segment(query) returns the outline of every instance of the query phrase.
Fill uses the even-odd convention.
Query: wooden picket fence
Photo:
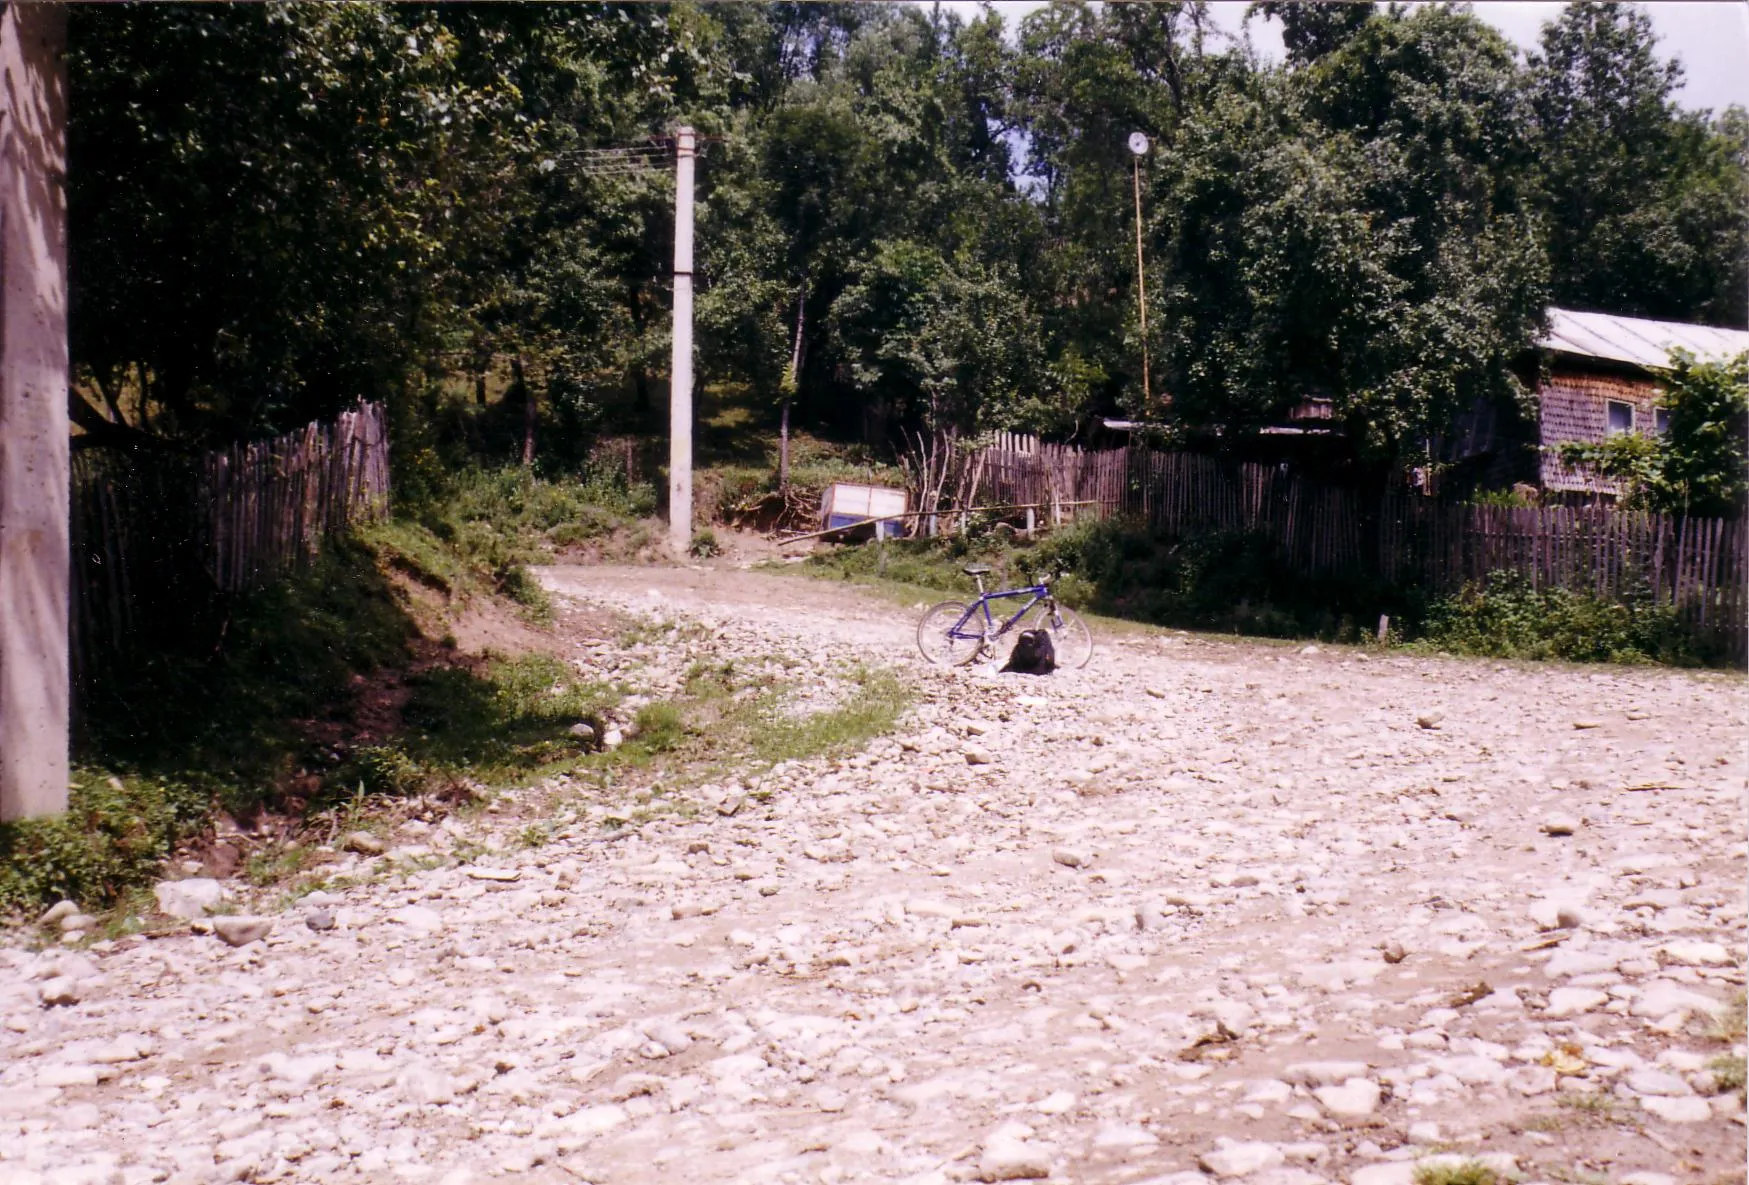
[[[72,477],[70,647],[75,687],[83,685],[148,641],[179,629],[220,596],[263,585],[314,557],[323,536],[384,515],[388,510],[389,460],[385,414],[381,404],[363,404],[330,423],[319,422],[280,437],[191,457],[173,453],[84,449],[74,452]]]
[[[1295,570],[1311,577],[1360,577],[1446,595],[1502,571],[1520,573],[1538,588],[1562,588],[1622,601],[1639,598],[1674,606],[1695,631],[1722,643],[1738,663],[1749,657],[1749,520],[1688,518],[1597,507],[1500,508],[1465,504],[1395,488],[1381,493],[1316,482],[1272,464],[1226,462],[1211,456],[1136,448],[1084,450],[1021,438],[1019,448],[1001,439],[983,451],[974,505],[1037,506],[1042,526],[1117,515],[1143,522],[1169,536],[1188,538],[1228,532],[1256,533],[1270,540]]]
[[[300,431],[207,454],[203,463],[202,488],[207,564],[213,583],[224,592],[235,592],[267,582],[315,555],[321,537],[382,516],[388,508],[389,464],[384,406],[372,403],[341,414],[333,423],[313,422]]]
[[[172,621],[178,601],[187,595],[190,572],[198,572],[200,557],[196,524],[198,469],[193,459],[172,454],[147,455],[103,449],[76,450],[71,458],[69,651],[73,686],[78,689],[118,658],[132,652],[138,639],[155,634]]]

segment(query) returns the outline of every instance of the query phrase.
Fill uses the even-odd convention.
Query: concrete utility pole
[[[669,477],[670,543],[677,558],[689,554],[692,530],[692,440],[693,204],[695,137],[693,129],[684,126],[676,132],[676,208],[673,277],[673,305],[671,383],[671,431]]]
[[[67,809],[69,696],[68,628],[69,546],[69,456],[65,190],[67,97],[65,10],[59,4],[0,4],[0,821],[58,813]]]

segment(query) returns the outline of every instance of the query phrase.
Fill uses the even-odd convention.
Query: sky
[[[1664,0],[1639,6],[1649,14],[1663,55],[1678,58],[1686,69],[1685,84],[1675,97],[1683,107],[1721,111],[1733,102],[1749,108],[1749,0]],[[1523,50],[1535,47],[1543,24],[1557,17],[1566,4],[1541,0],[1485,0],[1473,5],[1476,15],[1492,24]],[[1269,60],[1279,60],[1283,53],[1278,22],[1255,18],[1249,22],[1249,33],[1258,51]],[[1214,0],[1210,6],[1217,25],[1235,35],[1245,29],[1246,0]],[[1043,0],[995,0],[994,5],[1011,31],[1023,15],[1043,5]],[[977,0],[944,0],[944,5],[969,18],[978,14]]]

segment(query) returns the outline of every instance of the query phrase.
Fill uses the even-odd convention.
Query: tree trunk
[[[519,354],[512,363],[514,385],[520,390],[524,404],[524,429],[522,453],[522,465],[532,466],[535,451],[536,401],[531,385],[527,382],[523,359]]]
[[[778,482],[780,492],[788,493],[790,464],[789,432],[791,401],[788,397],[781,402],[780,423],[780,449]]]
[[[476,405],[484,408],[487,402],[486,373],[482,370],[475,373],[474,381]]]
[[[786,392],[781,403],[780,424],[779,490],[784,493],[788,491],[790,468],[789,431],[792,400],[792,392],[799,389],[800,369],[802,354],[806,286],[804,281],[798,292],[796,323]]]

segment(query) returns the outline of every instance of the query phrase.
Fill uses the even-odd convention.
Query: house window
[[[1633,407],[1629,402],[1607,401],[1607,431],[1610,436],[1633,431]]]
[[[1655,410],[1654,416],[1655,420],[1655,432],[1659,435],[1664,435],[1669,431],[1670,413],[1668,409],[1659,408]]]

